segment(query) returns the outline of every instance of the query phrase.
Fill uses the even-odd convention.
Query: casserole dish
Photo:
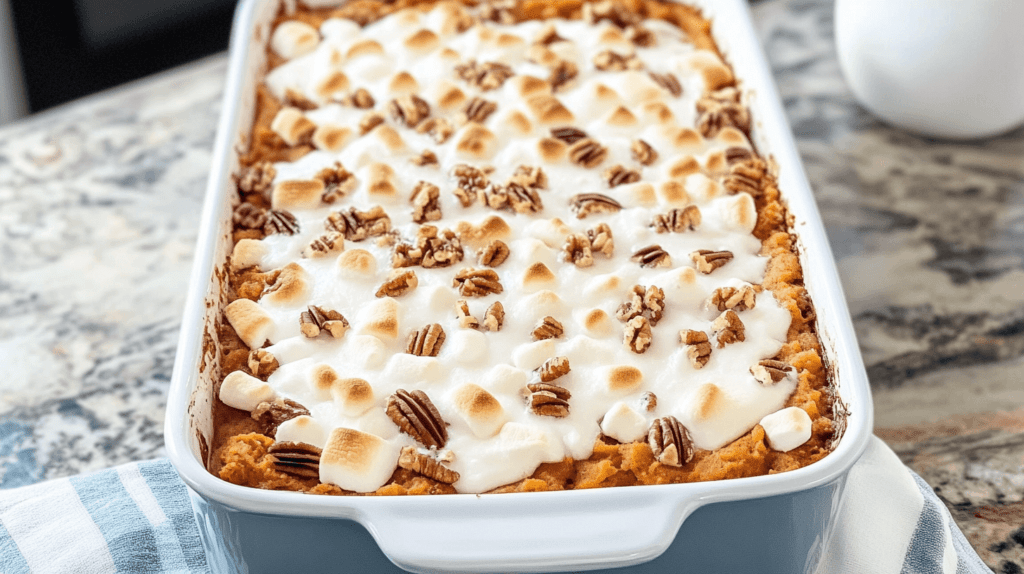
[[[230,249],[231,176],[239,167],[233,149],[244,145],[253,114],[256,86],[266,66],[263,47],[280,4],[249,2],[240,5],[233,39],[230,76],[200,237],[200,244],[169,402],[166,433],[170,456],[193,493],[193,500],[211,559],[218,571],[322,569],[394,570],[384,558],[413,571],[551,571],[634,566],[666,554],[635,571],[655,571],[684,563],[700,570],[795,572],[813,570],[839,501],[846,472],[863,450],[871,427],[867,384],[825,236],[743,4],[738,2],[701,6],[716,25],[714,36],[741,79],[754,117],[753,138],[759,149],[768,151],[780,167],[780,182],[793,215],[808,290],[817,303],[818,328],[839,400],[853,406],[846,436],[828,458],[798,471],[739,480],[639,488],[488,496],[462,495],[421,498],[362,498],[304,497],[291,492],[260,491],[228,484],[204,470],[209,457],[217,346],[214,327],[225,302],[224,262]],[[367,529],[377,544],[368,544]]]

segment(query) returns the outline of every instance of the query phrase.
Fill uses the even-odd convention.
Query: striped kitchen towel
[[[209,570],[184,484],[166,459],[126,465],[92,474],[57,480],[0,492],[0,574],[45,573],[205,573]],[[992,574],[963,537],[945,507],[926,483],[907,469],[884,443],[875,437],[862,459],[852,468],[835,532],[826,549],[817,574]]]

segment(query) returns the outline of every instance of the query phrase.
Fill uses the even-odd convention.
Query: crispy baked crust
[[[785,404],[805,409],[812,421],[812,436],[805,444],[788,452],[777,452],[767,447],[764,430],[758,425],[737,440],[714,451],[698,450],[689,462],[679,467],[660,464],[645,441],[623,444],[601,435],[589,459],[542,464],[530,477],[495,489],[491,492],[517,492],[706,481],[762,475],[794,470],[826,457],[835,434],[828,372],[822,361],[821,344],[816,333],[814,308],[803,285],[803,274],[790,228],[790,218],[782,201],[773,169],[767,169],[758,179],[760,193],[754,196],[758,219],[753,233],[762,243],[762,252],[769,260],[762,286],[772,291],[779,304],[790,312],[792,320],[786,344],[775,358],[794,366],[798,374],[798,386]],[[256,422],[245,412],[230,408],[216,398],[214,441],[208,470],[229,482],[258,488],[328,494],[356,494],[313,479],[299,478],[277,471],[268,450],[274,440],[259,433]],[[314,149],[308,145],[287,146],[269,127],[283,105],[262,85],[258,89],[255,122],[248,150],[240,157],[243,167],[266,161],[293,161]],[[711,24],[694,8],[658,0],[616,0],[617,4],[645,17],[666,19],[683,29],[697,47],[718,51],[710,34]],[[302,9],[277,19],[301,20],[315,26],[332,17],[349,17],[364,24],[410,6],[430,7],[438,0],[400,0],[389,4],[375,0],[356,0],[339,9]],[[388,483],[372,494],[381,495],[455,493],[454,487],[399,467]],[[550,17],[580,18],[584,2],[579,0],[526,0],[517,4],[512,13],[517,21]],[[264,272],[250,269],[229,271],[230,299],[258,299],[264,288],[277,280],[279,271]],[[248,348],[223,320],[218,328],[221,373],[247,369]],[[264,194],[239,191],[241,201],[269,209]],[[233,241],[262,237],[262,232],[235,225]],[[268,49],[270,69],[284,61]]]

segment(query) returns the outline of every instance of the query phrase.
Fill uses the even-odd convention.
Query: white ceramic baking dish
[[[188,487],[213,572],[402,572],[399,568],[415,572],[549,572],[612,568],[624,572],[731,572],[784,573],[813,572],[834,522],[848,471],[865,449],[872,427],[871,399],[867,378],[825,232],[744,0],[692,0],[713,22],[713,35],[740,79],[754,119],[753,138],[759,150],[772,156],[779,166],[780,185],[794,218],[806,283],[816,307],[818,327],[836,390],[849,409],[845,434],[832,454],[807,468],[775,475],[715,482],[541,493],[412,497],[325,497],[245,488],[222,481],[206,470],[212,426],[213,388],[218,375],[214,325],[223,307],[224,264],[231,249],[232,174],[239,167],[236,150],[242,148],[253,121],[255,88],[266,69],[264,46],[280,0],[242,0],[236,13],[225,97],[167,409],[165,436],[168,455]]]

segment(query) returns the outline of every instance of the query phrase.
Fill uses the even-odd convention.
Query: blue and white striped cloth
[[[145,573],[206,574],[209,570],[184,484],[166,459],[130,464],[95,473],[0,492],[0,574],[45,573]],[[874,438],[865,455],[851,471],[837,529],[826,549],[818,574],[992,574],[966,541],[935,492],[919,477],[908,470],[882,441]]]

